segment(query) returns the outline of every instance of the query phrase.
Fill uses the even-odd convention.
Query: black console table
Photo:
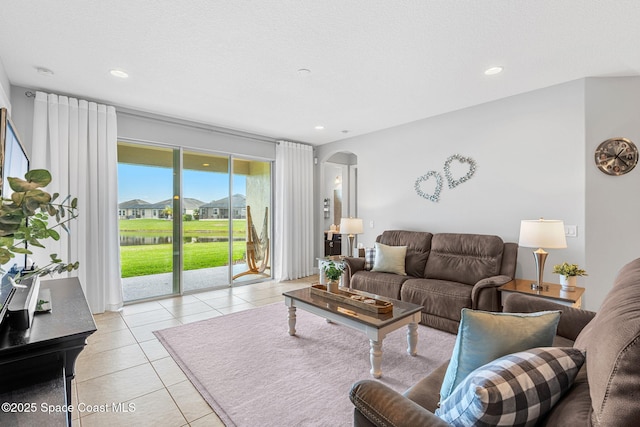
[[[71,381],[75,375],[75,360],[86,344],[87,337],[96,331],[96,326],[78,278],[61,279],[41,281],[40,290],[50,289],[52,312],[36,314],[31,327],[23,331],[11,330],[5,322],[0,331],[0,404],[7,402],[11,404],[26,403],[33,405],[26,410],[14,404],[14,408],[22,411],[10,411],[0,410],[0,425],[40,425],[42,420],[46,420],[45,425],[71,425],[71,412],[62,413],[58,412],[43,413],[43,405],[71,405]]]
[[[328,238],[329,233],[326,230],[324,233],[324,256],[327,257],[332,256],[341,255],[341,251],[342,245],[341,240],[341,236],[338,232],[334,232],[331,239]]]

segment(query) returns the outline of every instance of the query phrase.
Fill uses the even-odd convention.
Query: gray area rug
[[[351,385],[360,379],[370,379],[369,342],[364,334],[297,309],[296,337],[287,334],[287,308],[282,302],[271,305],[155,332],[156,335],[201,394],[227,426],[352,426],[353,407],[348,396]],[[382,377],[378,380],[401,393],[450,358],[456,336],[419,325],[418,356],[412,357],[407,354],[406,327],[402,328],[388,335],[383,342]]]

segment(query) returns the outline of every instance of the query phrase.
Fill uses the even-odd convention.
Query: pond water
[[[139,236],[124,236],[120,235],[120,246],[130,246],[149,245],[170,244],[173,240],[172,236],[147,236],[143,237]],[[183,237],[183,243],[202,243],[225,242],[229,241],[228,237]],[[245,238],[234,238],[233,241],[243,241]]]

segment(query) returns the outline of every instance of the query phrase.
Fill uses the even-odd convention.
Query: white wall
[[[116,109],[118,117],[118,137],[136,140],[162,143],[194,149],[212,150],[221,153],[243,155],[260,159],[271,160],[275,159],[275,141],[264,138],[257,140],[242,137],[240,132],[236,135],[214,131],[204,126],[200,126],[157,118],[121,112]]]
[[[622,176],[608,176],[599,171],[594,165],[594,151],[601,142],[613,137],[625,137],[634,142],[640,149],[640,78],[587,78],[586,91],[586,148],[587,166],[586,181],[587,185],[586,208],[586,243],[587,251],[586,262],[588,266],[590,298],[601,301],[609,289],[612,279],[624,264],[640,256],[640,228],[639,224],[640,204],[640,166]]]
[[[11,111],[10,94],[11,96],[9,79],[8,78],[1,59],[0,60],[0,107],[4,107]]]
[[[241,131],[236,134],[217,132],[212,128],[178,120],[173,120],[159,116],[116,109],[118,120],[118,137],[123,138],[179,146],[194,149],[211,150],[220,153],[231,153],[258,159],[271,160],[275,159],[275,143],[264,137],[262,141],[242,137]],[[13,85],[12,90],[13,96],[11,100],[13,105],[12,118],[19,132],[30,155],[33,117],[33,98],[28,98],[23,94],[29,89]]]
[[[584,80],[578,80],[357,137],[318,147],[319,164],[338,151],[352,151],[358,158],[358,215],[364,219],[365,233],[358,240],[368,246],[372,246],[376,236],[386,229],[396,229],[491,234],[499,235],[506,241],[517,242],[521,219],[563,219],[567,225],[578,225],[578,238],[567,238],[568,249],[549,251],[544,280],[557,283],[557,277],[551,274],[552,265],[565,261],[579,264],[589,270],[585,256],[585,165]],[[448,188],[443,169],[445,161],[454,154],[470,157],[477,163],[477,170],[471,179],[453,189]],[[432,170],[439,171],[443,177],[443,186],[439,202],[435,203],[419,197],[414,190],[415,179]],[[520,248],[517,272],[518,277],[535,278],[535,268],[531,249]],[[588,278],[581,278],[579,285],[588,288],[583,302],[587,308],[597,308],[600,303],[596,292],[591,293]],[[430,192],[429,182],[423,186],[425,192]],[[369,227],[370,220],[374,222],[374,228]]]

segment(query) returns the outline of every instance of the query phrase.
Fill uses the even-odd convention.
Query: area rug
[[[296,336],[289,336],[287,330],[287,308],[283,302],[155,332],[157,337],[226,426],[352,426],[353,408],[348,396],[351,385],[360,379],[370,379],[369,342],[364,334],[298,309],[297,313]],[[456,336],[419,325],[418,355],[414,357],[407,355],[406,327],[387,335],[383,342],[382,377],[378,380],[401,393],[450,358]]]

